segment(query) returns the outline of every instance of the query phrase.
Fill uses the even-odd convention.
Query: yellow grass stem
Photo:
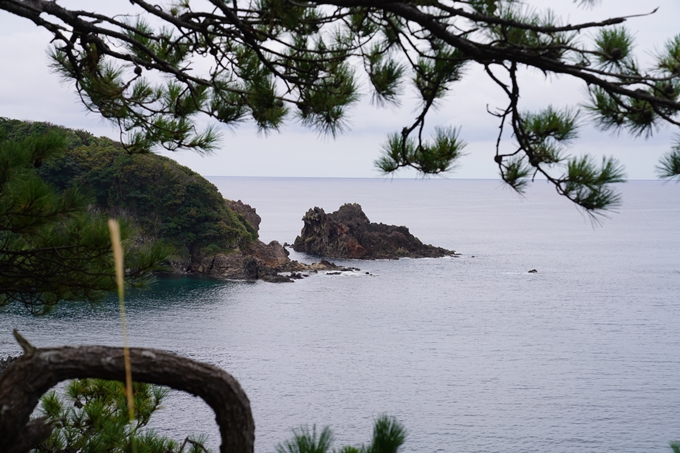
[[[126,395],[130,421],[134,420],[134,406],[130,357],[127,334],[124,298],[124,275],[123,250],[121,241],[119,221],[109,218],[108,223],[111,235],[112,249],[114,258],[116,277],[118,292],[120,313],[123,337],[124,362],[126,379]]]

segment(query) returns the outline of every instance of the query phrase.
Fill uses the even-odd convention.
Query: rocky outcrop
[[[276,241],[265,244],[259,240],[251,244],[247,244],[231,253],[227,254],[222,253],[212,256],[202,258],[200,262],[193,262],[188,270],[191,273],[198,273],[231,279],[244,279],[249,280],[260,279],[286,270],[291,261],[288,257],[288,252]]]
[[[360,269],[338,266],[324,259],[319,263],[308,264],[300,263],[289,258],[289,253],[277,240],[266,244],[258,239],[243,240],[238,246],[230,250],[210,255],[194,255],[189,259],[170,261],[174,274],[202,275],[233,280],[262,280],[275,283],[284,282],[290,282],[321,271],[356,271]],[[257,234],[261,220],[255,209],[241,201],[225,200],[227,207],[248,223],[248,228],[252,227],[252,231]]]
[[[255,231],[259,231],[259,226],[261,222],[261,217],[257,214],[256,209],[247,204],[244,203],[240,200],[236,201],[230,200],[225,200],[226,204],[231,210],[240,215],[252,226]]]
[[[220,278],[235,280],[262,280],[273,283],[288,282],[308,276],[302,273],[315,273],[321,271],[356,271],[360,269],[340,266],[322,259],[319,263],[307,264],[288,259],[289,252],[277,241],[273,241],[268,244],[258,241],[243,250],[239,250],[229,254],[220,254],[202,259],[201,262],[192,263],[187,270],[189,274],[198,273]]]
[[[289,252],[277,241],[271,241],[268,245],[259,240],[245,242],[230,253],[219,253],[213,256],[208,256],[191,263],[184,263],[184,273],[191,274],[201,274],[233,280],[262,280],[274,283],[291,282],[295,279],[300,279],[306,276],[303,272],[315,273],[321,271],[357,271],[358,269],[339,266],[325,260],[318,263],[308,264],[300,263],[289,258]],[[226,200],[228,207],[248,221],[255,231],[258,231],[261,218],[252,207],[239,201]]]
[[[326,214],[322,208],[316,207],[308,211],[303,218],[304,225],[301,234],[296,239],[293,245],[295,251],[336,258],[361,259],[397,259],[403,257],[415,258],[453,256],[455,252],[423,243],[409,232],[408,227],[387,225],[380,223],[371,223],[359,204],[344,204],[334,213]]]

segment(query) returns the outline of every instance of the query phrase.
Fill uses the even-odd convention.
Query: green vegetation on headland
[[[199,273],[223,278],[288,282],[293,280],[278,273],[337,268],[330,263],[308,266],[289,260],[287,251],[276,240],[267,245],[258,240],[259,217],[254,209],[244,203],[224,199],[216,187],[198,174],[168,158],[149,153],[131,153],[114,140],[49,124],[0,118],[0,298],[0,306],[19,301],[37,313],[63,300],[94,301],[115,289],[107,218],[118,218],[122,226],[127,284],[140,285],[152,272],[164,269],[176,272]]]
[[[75,187],[60,192],[40,178],[37,170],[45,162],[60,155],[65,149],[64,136],[53,132],[11,140],[5,139],[0,129],[0,306],[18,301],[34,312],[42,312],[63,300],[96,300],[116,288],[111,252],[111,242],[106,216],[88,208],[88,198]],[[130,285],[141,284],[169,255],[169,249],[156,241],[140,241],[132,224],[124,219],[120,225],[123,244],[127,252],[125,278]]]
[[[63,134],[66,140],[66,151],[37,164],[38,176],[61,192],[74,188],[90,197],[91,208],[108,216],[126,219],[137,228],[139,241],[161,241],[174,247],[176,261],[200,261],[201,257],[229,252],[257,238],[257,232],[242,216],[229,209],[216,187],[198,174],[168,158],[151,153],[129,154],[119,143],[104,137],[96,137],[85,131],[68,129],[42,122],[29,122],[0,118],[0,131],[10,141],[52,132]]]

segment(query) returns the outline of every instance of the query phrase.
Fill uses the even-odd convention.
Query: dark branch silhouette
[[[387,174],[408,166],[426,174],[439,174],[454,169],[465,145],[457,126],[438,127],[432,140],[422,137],[428,117],[470,66],[479,65],[507,97],[507,105],[492,106],[503,126],[512,131],[516,152],[495,155],[503,180],[520,193],[535,175],[543,175],[560,193],[593,215],[616,206],[619,199],[610,185],[624,180],[622,168],[613,158],[598,164],[592,159],[569,156],[564,145],[575,136],[578,125],[572,112],[558,112],[547,104],[542,112],[526,112],[521,105],[520,71],[533,68],[548,76],[561,75],[581,81],[589,94],[583,107],[601,130],[627,130],[631,135],[648,137],[663,126],[678,127],[680,107],[680,36],[662,44],[648,68],[641,67],[635,58],[633,34],[624,27],[637,17],[658,14],[656,9],[635,15],[570,24],[546,10],[543,14],[512,0],[427,1],[361,0],[254,0],[232,3],[216,0],[201,8],[184,1],[165,8],[142,0],[130,0],[133,6],[115,16],[72,10],[46,0],[0,0],[0,9],[25,18],[53,33],[52,66],[66,80],[73,82],[86,107],[117,123],[130,151],[147,151],[156,146],[211,151],[218,136],[212,128],[197,132],[194,116],[206,115],[230,126],[251,119],[261,131],[277,130],[290,115],[304,125],[333,136],[347,128],[348,109],[358,101],[360,81],[367,79],[376,105],[397,104],[403,96],[402,82],[410,77],[421,101],[413,121],[390,136],[376,167]],[[661,161],[660,177],[679,177],[680,143]],[[166,75],[166,83],[151,83],[144,72]],[[151,20],[164,26],[151,26]]]
[[[125,376],[122,348],[91,346],[48,348],[35,348],[23,341],[24,355],[8,367],[0,376],[0,451],[7,453],[24,453],[35,447],[49,436],[52,429],[45,418],[30,420],[30,416],[44,393],[60,382],[71,379],[94,378],[123,381]],[[139,348],[130,348],[130,354],[134,381],[161,385],[187,392],[204,400],[214,410],[222,441],[220,448],[220,453],[252,453],[254,449],[254,423],[248,398],[236,379],[220,368],[159,350]]]

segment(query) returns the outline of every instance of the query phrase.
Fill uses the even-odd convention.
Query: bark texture
[[[0,377],[0,453],[26,453],[47,437],[51,430],[44,420],[29,420],[42,395],[55,385],[64,380],[82,378],[96,378],[125,381],[123,349],[103,346],[79,346],[28,350],[25,355],[10,365]],[[248,398],[236,379],[219,368],[159,350],[138,348],[130,348],[133,379],[138,382],[143,382],[166,386],[200,397],[213,409],[221,436],[220,453],[252,453],[254,449],[254,423]]]

